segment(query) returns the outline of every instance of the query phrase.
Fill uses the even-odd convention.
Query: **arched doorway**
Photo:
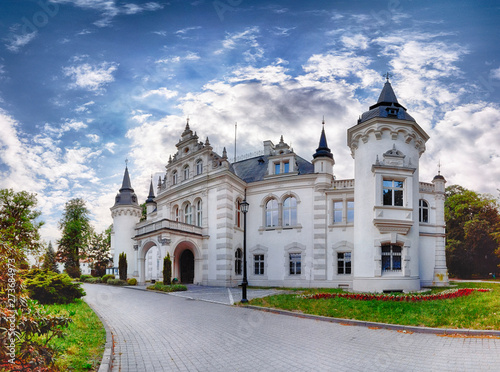
[[[194,280],[194,257],[193,252],[189,249],[185,249],[182,253],[180,257],[179,267],[180,269],[180,281],[185,284],[192,284]]]

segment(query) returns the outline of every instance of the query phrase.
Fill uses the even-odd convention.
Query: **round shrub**
[[[108,283],[106,282],[110,279],[115,279],[115,275],[111,274],[107,274],[103,276],[102,277],[101,279],[102,283]]]
[[[71,278],[66,274],[60,274],[47,270],[33,269],[23,275],[25,279],[24,284],[28,292],[29,297],[38,301],[43,304],[66,303],[72,302],[76,299],[85,296],[85,291],[81,288],[81,284],[73,282]]]
[[[127,280],[128,285],[134,286],[137,285],[137,279],[135,278],[131,278]]]
[[[100,283],[102,282],[100,277],[94,277],[86,279],[85,283],[90,283],[94,284],[96,283]]]

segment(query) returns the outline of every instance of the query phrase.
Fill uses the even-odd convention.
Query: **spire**
[[[128,170],[128,166],[126,165],[121,187],[118,193],[115,198],[115,205],[138,205],[137,197],[132,187]],[[128,163],[128,160],[125,162]]]
[[[151,180],[150,185],[148,198],[146,200],[146,204],[153,203],[154,203],[154,199],[155,197],[153,187],[153,180],[151,176]]]
[[[319,147],[316,149],[316,153],[312,155],[314,159],[315,159],[319,157],[327,157],[331,159],[333,159],[333,154],[332,154],[330,149],[328,146],[325,132],[324,127],[325,122],[323,117],[322,125],[323,125],[319,143]]]

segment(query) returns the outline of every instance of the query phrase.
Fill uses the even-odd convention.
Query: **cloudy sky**
[[[41,230],[46,240],[59,238],[57,224],[66,201],[78,197],[86,200],[98,232],[112,224],[109,209],[121,184],[126,158],[138,199],[145,200],[151,175],[162,173],[189,116],[191,128],[203,139],[208,138],[219,154],[226,145],[230,160],[234,155],[234,124],[238,123],[238,156],[262,149],[262,141],[269,139],[277,144],[281,134],[300,156],[310,160],[318,144],[323,115],[328,142],[336,159],[335,172],[338,178],[353,178],[353,162],[346,144],[346,129],[356,124],[357,117],[376,101],[384,83],[382,75],[388,71],[398,99],[431,137],[421,161],[421,180],[430,182],[441,164],[441,172],[450,183],[498,196],[500,173],[500,32],[500,4],[496,1],[419,1],[405,0],[365,1],[151,0],[1,0],[0,9],[0,187],[36,192],[46,225]]]

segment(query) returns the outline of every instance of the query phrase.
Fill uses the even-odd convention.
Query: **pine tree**
[[[54,272],[59,273],[59,268],[58,270],[56,259],[56,255],[53,249],[51,241],[50,241],[48,245],[48,247],[44,256],[44,260],[42,265],[42,269],[46,270],[50,270]]]
[[[171,284],[172,264],[171,259],[169,253],[166,254],[168,255],[164,258],[163,267],[163,284],[165,285],[169,285]]]

